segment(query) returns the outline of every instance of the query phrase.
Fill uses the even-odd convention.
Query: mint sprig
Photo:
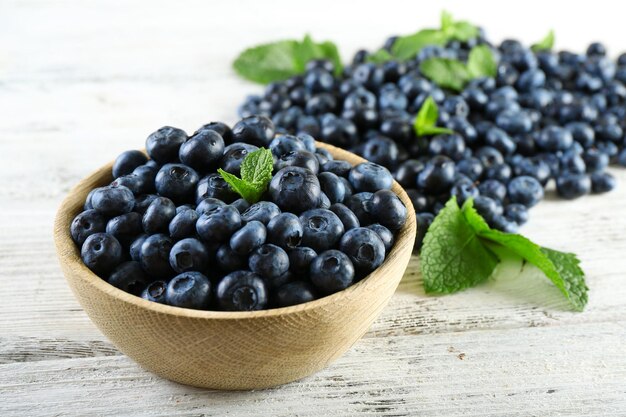
[[[454,196],[440,212],[431,225],[425,237],[421,253],[421,268],[424,281],[424,287],[427,292],[442,293],[449,293],[473,286],[487,279],[492,273],[499,260],[498,254],[504,252],[515,254],[541,270],[565,296],[575,310],[582,311],[587,303],[588,297],[584,274],[579,265],[579,260],[574,254],[561,252],[540,246],[521,235],[504,233],[490,228],[483,218],[475,211],[471,198],[460,209]]]
[[[435,126],[438,118],[438,107],[431,95],[423,103],[418,112],[414,122],[414,131],[418,137],[429,135],[445,134],[454,133],[451,129]]]
[[[399,37],[394,43],[391,51],[394,58],[402,61],[414,58],[417,53],[426,46],[433,45],[444,46],[448,40],[446,34],[437,29],[423,29],[413,34]]]
[[[446,11],[442,11],[441,18],[441,32],[443,32],[448,40],[456,40],[464,42],[477,37],[479,33],[478,27],[467,21],[455,21],[450,13]]]
[[[461,91],[467,83],[474,78],[487,77],[495,77],[497,70],[497,63],[490,48],[486,45],[479,45],[472,48],[469,54],[467,64],[455,59],[443,58],[430,58],[421,62],[419,68],[421,73],[432,81],[442,87],[457,91]]]
[[[532,45],[531,47],[532,51],[537,52],[545,50],[550,50],[553,48],[555,40],[555,34],[553,30],[550,30],[546,36],[541,40],[537,43]]]
[[[272,178],[273,164],[273,157],[271,151],[267,149],[261,148],[246,155],[241,165],[241,179],[236,176],[221,169],[217,170],[222,177],[230,186],[235,191],[250,204],[257,203],[265,191]]]
[[[233,63],[234,70],[242,77],[254,82],[265,84],[276,81],[280,81],[304,72],[307,62],[313,59],[329,59],[335,66],[336,73],[340,73],[342,69],[341,59],[336,45],[330,41],[316,42],[307,34],[302,41],[294,40],[284,40],[260,45],[246,49],[239,55]]]

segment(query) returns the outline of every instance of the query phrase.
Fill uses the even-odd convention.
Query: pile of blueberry
[[[275,135],[274,123],[262,116],[251,116],[240,121],[231,128],[220,122],[208,123],[190,136],[180,129],[165,126],[147,137],[146,149],[150,159],[138,151],[125,151],[114,161],[111,185],[91,190],[82,211],[71,223],[71,236],[80,249],[83,262],[98,275],[120,289],[152,301],[187,308],[217,310],[255,310],[299,304],[345,289],[379,267],[394,244],[395,234],[406,223],[407,209],[391,189],[393,177],[385,167],[369,162],[353,166],[345,161],[333,159],[328,150],[317,148],[311,135]],[[274,161],[272,179],[262,199],[251,205],[235,193],[216,170],[220,168],[234,175],[240,175],[242,160],[260,147],[271,149]]]
[[[514,233],[528,218],[528,209],[544,198],[544,189],[554,182],[557,196],[572,199],[591,193],[603,193],[615,188],[615,178],[605,171],[610,162],[626,165],[625,135],[626,123],[626,54],[622,54],[616,62],[609,59],[602,44],[592,42],[584,55],[567,52],[533,51],[515,40],[506,40],[497,46],[490,43],[481,31],[478,37],[467,42],[450,41],[445,47],[427,45],[412,59],[405,62],[391,61],[380,64],[368,63],[368,51],[359,51],[340,76],[334,76],[333,64],[323,60],[311,61],[303,75],[268,85],[263,95],[248,97],[239,110],[242,116],[257,114],[272,118],[279,131],[294,134],[307,133],[323,141],[348,149],[390,169],[411,198],[418,217],[418,249],[424,233],[433,218],[453,194],[460,203],[472,196],[477,210],[493,228]],[[420,74],[419,65],[426,59],[435,57],[466,60],[470,49],[479,44],[489,45],[498,61],[496,78],[474,78],[459,92],[443,89]],[[417,138],[413,125],[416,114],[429,95],[439,105],[438,126],[447,127],[456,133]],[[389,51],[397,38],[392,36],[383,47]]]

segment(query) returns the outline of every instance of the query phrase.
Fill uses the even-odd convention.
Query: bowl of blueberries
[[[314,140],[310,135],[277,134],[270,118],[250,115],[231,127],[221,122],[208,123],[191,135],[178,128],[164,127],[148,136],[145,151],[127,151],[80,182],[63,201],[55,220],[55,240],[60,263],[70,287],[93,322],[124,353],[145,368],[161,376],[184,384],[219,389],[246,389],[267,388],[300,379],[325,367],[352,346],[365,332],[391,298],[409,262],[416,236],[416,217],[410,199],[385,167],[365,160],[349,152]]]

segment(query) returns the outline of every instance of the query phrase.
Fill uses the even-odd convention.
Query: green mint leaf
[[[271,180],[273,168],[273,158],[272,153],[269,149],[261,148],[246,155],[241,165],[241,179],[249,183],[257,184],[263,187],[263,190]]]
[[[456,40],[464,42],[477,37],[479,32],[478,28],[474,25],[466,21],[455,21],[450,13],[444,10],[441,15],[441,32],[445,34],[447,40]]]
[[[421,261],[420,265],[426,293],[452,293],[475,285],[486,280],[492,273],[498,262],[498,258],[480,240],[477,234],[465,218],[454,197],[453,197],[439,213],[430,227],[424,239],[420,257]]]
[[[466,83],[471,77],[466,65],[458,60],[443,58],[430,58],[421,62],[419,69],[423,75],[442,87],[457,91],[461,91]]]
[[[399,60],[406,60],[414,58],[417,53],[424,47],[430,45],[436,45],[443,46],[447,41],[447,37],[442,31],[434,29],[424,29],[410,35],[400,37],[393,43],[391,54]]]
[[[487,45],[479,45],[472,48],[470,51],[467,62],[467,70],[472,78],[487,77],[495,77],[497,73],[497,64],[492,51]]]
[[[535,44],[531,46],[532,51],[537,52],[545,50],[550,50],[553,48],[555,40],[555,35],[553,30],[550,30],[549,32],[542,40]]]
[[[470,198],[463,206],[462,210],[466,220],[480,238],[499,245],[537,267],[542,271],[565,296],[576,310],[582,311],[587,301],[587,289],[584,279],[584,274],[579,266],[579,262],[575,255],[556,251],[548,248],[543,248],[521,235],[517,234],[509,234],[490,228],[484,220],[473,207],[473,203]]]
[[[421,136],[454,133],[454,131],[450,129],[435,126],[438,118],[438,107],[433,98],[430,95],[424,102],[420,108],[414,122],[414,130],[417,136]]]
[[[388,51],[384,49],[381,49],[371,54],[366,58],[367,62],[371,62],[376,64],[380,64],[394,59],[394,58]]]
[[[451,13],[445,10],[444,9],[441,13],[440,23],[441,29],[441,31],[445,33],[450,31],[454,24],[454,21]]]
[[[218,172],[234,191],[238,193],[244,199],[251,204],[255,203],[259,201],[264,191],[263,188],[256,184],[245,181],[221,169],[218,169]]]
[[[257,83],[266,84],[275,81],[284,80],[298,73],[296,67],[295,52],[298,42],[291,40],[281,41],[261,45],[244,50],[236,59],[233,64],[233,68],[241,77]]]
[[[267,149],[262,148],[246,155],[241,165],[241,179],[221,169],[217,170],[221,176],[230,186],[237,193],[248,202],[252,204],[257,202],[265,191],[272,177],[273,165],[273,157],[271,151]]]
[[[233,63],[234,70],[242,77],[254,82],[265,84],[276,81],[280,81],[304,72],[307,62],[313,59],[327,59],[333,62],[337,74],[342,71],[341,59],[336,45],[329,41],[318,43],[314,42],[310,36],[306,35],[302,41],[286,40],[259,45],[245,50],[239,55]]]

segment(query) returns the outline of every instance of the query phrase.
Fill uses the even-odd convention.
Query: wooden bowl
[[[207,388],[237,390],[267,388],[300,379],[322,369],[349,349],[367,330],[391,298],[409,262],[416,232],[416,220],[410,199],[396,182],[392,187],[408,208],[408,218],[405,226],[397,235],[396,243],[383,264],[366,278],[345,290],[308,303],[284,308],[250,312],[232,312],[204,311],[172,307],[145,300],[118,289],[94,274],[81,261],[79,250],[72,240],[69,231],[71,221],[82,209],[86,196],[91,189],[111,182],[111,162],[80,182],[67,196],[58,211],[55,222],[54,236],[61,267],[72,290],[89,317],[117,348],[146,369],[168,379],[184,384]],[[318,142],[317,146],[327,149],[337,158],[355,164],[365,161],[355,154]]]

